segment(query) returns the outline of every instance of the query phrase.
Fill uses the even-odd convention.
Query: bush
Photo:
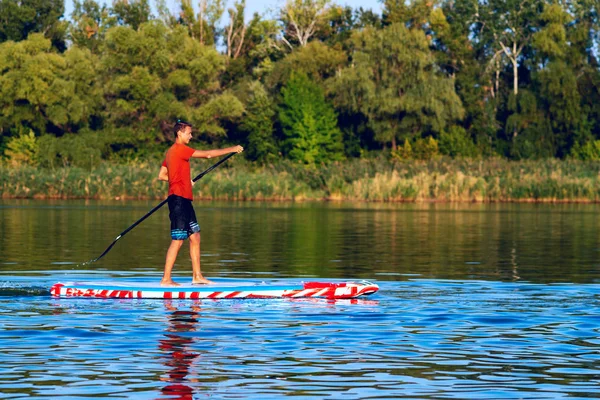
[[[452,126],[447,132],[441,132],[439,140],[439,147],[440,153],[454,158],[459,157],[475,157],[479,154],[475,144],[468,135],[464,128],[456,126]]]
[[[572,149],[570,154],[570,158],[586,161],[596,161],[600,160],[600,140],[595,140],[593,141],[587,141],[584,145],[576,144]]]
[[[439,151],[438,142],[432,137],[430,136],[426,138],[418,138],[415,142],[413,146],[413,158],[420,160],[431,160],[439,156]]]
[[[439,155],[438,141],[431,137],[425,138],[418,138],[414,140],[412,144],[409,140],[405,139],[404,144],[396,149],[391,151],[391,156],[393,160],[400,161],[408,160],[412,159],[417,160],[431,160],[437,158]]]
[[[38,162],[39,145],[37,140],[33,131],[29,131],[29,133],[14,137],[8,140],[5,155],[8,159],[9,163],[14,166],[25,165],[36,166]]]
[[[98,165],[102,159],[102,153],[106,150],[107,146],[106,139],[96,132],[86,132],[78,134],[73,134],[65,135],[59,138],[49,135],[42,136],[39,141],[39,157],[41,165],[47,167],[54,168],[58,166],[69,166],[78,167],[90,170]]]
[[[412,146],[408,140],[406,138],[402,146],[398,146],[397,150],[392,150],[391,152],[391,156],[393,160],[400,161],[409,160],[413,158],[413,151]]]

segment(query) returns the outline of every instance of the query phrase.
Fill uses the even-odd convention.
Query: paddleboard
[[[358,282],[305,282],[280,285],[272,285],[265,283],[246,282],[241,284],[236,284],[232,282],[203,285],[184,285],[173,287],[167,287],[156,284],[133,284],[129,282],[108,282],[104,283],[100,282],[87,283],[83,282],[63,283],[56,283],[50,288],[51,295],[57,297],[112,298],[165,299],[228,299],[309,298],[350,299],[373,294],[379,290],[379,285],[366,281]]]

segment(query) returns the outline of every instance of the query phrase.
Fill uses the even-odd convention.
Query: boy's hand
[[[244,151],[244,148],[242,146],[238,145],[234,147],[234,151],[237,153],[240,153]]]

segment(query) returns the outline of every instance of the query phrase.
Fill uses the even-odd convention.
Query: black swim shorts
[[[200,232],[200,227],[198,224],[191,200],[175,195],[170,195],[167,199],[170,213],[169,215],[171,223],[171,236],[173,240],[184,240],[194,233]]]

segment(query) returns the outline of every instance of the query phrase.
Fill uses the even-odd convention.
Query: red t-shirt
[[[193,196],[190,172],[190,168],[189,161],[195,150],[185,145],[175,143],[167,152],[162,165],[168,168],[168,176],[169,190],[168,195],[174,194],[193,201]]]

